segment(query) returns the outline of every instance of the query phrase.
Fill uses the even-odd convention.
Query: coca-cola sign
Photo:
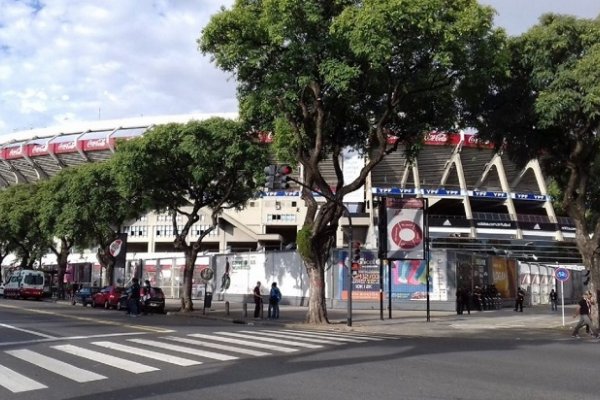
[[[107,139],[105,138],[97,138],[99,139],[94,139],[84,140],[82,144],[84,146],[82,146],[84,151],[93,150],[100,150],[107,149],[109,148],[109,144]]]
[[[47,155],[48,153],[48,148],[47,144],[34,144],[28,146],[28,155],[30,156],[34,156]]]
[[[13,146],[15,147],[10,147],[6,149],[5,155],[6,159],[11,159],[20,158],[23,156],[23,152],[21,146]]]
[[[433,131],[435,132],[430,132],[425,135],[425,142],[426,144],[435,145],[443,145],[448,144],[450,134],[443,132]]]
[[[76,141],[74,140],[72,141],[68,141],[54,144],[54,152],[57,153],[66,153],[73,152],[77,151]]]

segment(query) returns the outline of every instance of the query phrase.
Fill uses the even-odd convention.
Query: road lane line
[[[170,333],[175,332],[174,330],[155,327],[142,325],[136,325],[125,323],[121,321],[114,321],[99,319],[100,318],[85,317],[67,314],[58,313],[58,312],[35,309],[30,309],[12,305],[0,304],[0,307],[19,310],[34,313],[61,317],[76,320],[88,322],[93,322],[99,324],[122,327],[154,332],[161,333]]]
[[[230,344],[236,344],[245,346],[270,350],[286,353],[296,352],[299,349],[273,345],[265,343],[258,343],[248,340],[243,340],[227,337],[220,337],[215,335],[193,334],[189,334],[188,336],[201,338],[216,341],[224,342]]]
[[[140,356],[157,360],[181,366],[189,366],[202,364],[202,362],[175,356],[134,347],[106,341],[102,341],[100,342],[92,342],[92,344],[106,348]]]
[[[35,390],[44,389],[48,387],[40,383],[16,372],[1,365],[0,366],[0,386],[2,386],[14,393],[17,393]]]
[[[74,381],[81,383],[107,379],[107,377],[85,369],[79,368],[67,363],[32,351],[27,349],[20,349],[18,350],[5,351],[6,353],[25,361]]]
[[[57,346],[52,346],[52,348],[77,356],[91,360],[117,368],[136,374],[160,370],[157,368],[150,366],[113,356],[72,345],[61,345]]]
[[[271,355],[271,353],[263,352],[255,350],[235,347],[232,347],[228,345],[223,345],[215,343],[210,343],[198,340],[176,337],[172,336],[162,337],[165,339],[175,341],[182,343],[191,344],[197,346],[207,347],[212,349],[221,350],[249,355],[254,356],[262,356]]]
[[[4,342],[0,343],[0,347],[41,343],[52,342],[56,342],[72,340],[83,340],[96,338],[100,338],[124,336],[130,336],[145,335],[145,332],[129,332],[125,333],[103,334],[94,335],[82,336],[59,337],[44,339],[28,340],[22,341]]]
[[[267,337],[261,337],[257,335],[249,334],[244,334],[228,332],[215,332],[218,334],[227,336],[231,336],[246,339],[256,340],[263,341],[268,341],[269,343],[273,343],[293,346],[314,349],[321,348],[324,347],[320,345],[316,345],[305,343],[301,343],[288,340],[278,339]]]
[[[227,355],[225,354],[206,351],[192,348],[164,343],[152,340],[140,339],[128,339],[128,341],[169,350],[208,358],[215,359],[222,361],[236,360],[238,357]]]
[[[6,328],[19,331],[33,335],[43,337],[49,339],[55,338],[57,337],[53,336],[45,334],[30,330],[22,328],[17,327],[15,326],[2,323],[0,323],[0,326]]]

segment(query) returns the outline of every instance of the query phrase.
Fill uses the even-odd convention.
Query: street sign
[[[200,273],[201,278],[205,281],[208,281],[212,279],[214,275],[214,270],[211,268],[208,267],[201,270]]]
[[[570,276],[569,270],[561,267],[562,268],[556,268],[554,275],[557,280],[561,282],[564,282],[569,280]]]

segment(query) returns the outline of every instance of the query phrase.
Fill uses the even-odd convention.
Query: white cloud
[[[196,41],[209,18],[223,6],[230,7],[234,0],[155,0],[151,1],[119,0],[0,0],[0,124],[0,135],[19,130],[52,126],[68,121],[84,121],[170,114],[236,112],[235,81],[219,70],[198,51]],[[499,9],[498,24],[509,27],[515,33],[535,23],[540,14],[546,11],[571,12],[578,15],[595,16],[600,12],[600,2],[596,0],[480,0]]]

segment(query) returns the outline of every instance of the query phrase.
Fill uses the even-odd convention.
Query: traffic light
[[[265,187],[269,190],[273,190],[275,186],[275,176],[277,172],[277,167],[274,165],[270,165],[264,168],[265,178]]]
[[[583,285],[588,285],[590,281],[590,275],[591,271],[589,270],[585,270],[583,277]]]
[[[270,165],[264,168],[265,178],[265,187],[269,190],[286,189],[290,187],[288,182],[290,178],[289,176],[293,170],[289,165],[278,166],[274,165]]]
[[[277,172],[275,176],[275,189],[285,189],[289,188],[289,184],[288,182],[290,177],[289,176],[292,172],[292,168],[288,165],[284,165],[277,168]]]
[[[359,262],[361,258],[361,254],[360,253],[361,249],[361,245],[360,242],[356,241],[354,243],[353,241],[352,252],[352,262]]]

